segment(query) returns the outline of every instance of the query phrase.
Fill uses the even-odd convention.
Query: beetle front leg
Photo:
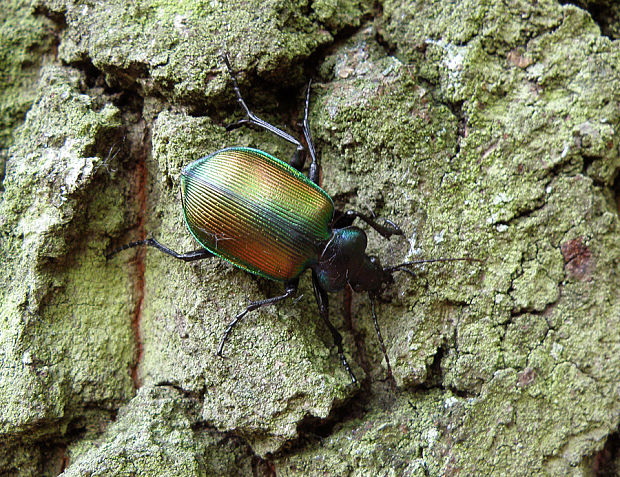
[[[356,218],[358,218],[363,221],[375,230],[382,236],[388,240],[393,235],[399,235],[404,236],[404,232],[394,223],[384,218],[384,224],[380,224],[371,217],[352,210],[348,210],[342,214],[342,216],[337,219],[334,224],[334,228],[342,228],[351,225]]]
[[[229,324],[225,330],[216,353],[217,356],[223,357],[223,348],[225,343],[234,327],[244,318],[246,314],[259,308],[277,303],[293,295],[297,292],[298,284],[298,280],[295,280],[286,284],[286,293],[282,295],[250,303],[243,312],[239,313]]]
[[[349,374],[353,384],[357,384],[357,380],[348,363],[345,356],[342,344],[343,339],[341,335],[329,320],[328,297],[327,292],[321,287],[315,271],[313,269],[312,274],[312,281],[315,295],[319,309],[320,314],[333,337],[334,343],[337,348],[341,361],[345,369]]]

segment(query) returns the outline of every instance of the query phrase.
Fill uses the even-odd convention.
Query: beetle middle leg
[[[286,284],[286,293],[279,296],[253,302],[250,303],[243,312],[239,313],[228,325],[224,332],[223,336],[220,342],[216,355],[222,357],[223,349],[224,345],[232,330],[245,316],[248,313],[259,308],[277,303],[290,297],[296,293],[298,288],[298,280],[295,280]]]
[[[222,58],[227,68],[233,84],[234,91],[237,97],[237,101],[245,112],[247,117],[234,123],[227,125],[225,130],[229,131],[247,125],[253,125],[265,129],[288,142],[296,146],[296,150],[289,164],[296,169],[301,172],[304,164],[304,156],[305,148],[297,139],[284,131],[258,117],[250,110],[242,96],[235,76],[227,56],[223,54]]]

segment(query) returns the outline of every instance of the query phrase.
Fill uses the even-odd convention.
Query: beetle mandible
[[[368,292],[374,324],[386,362],[388,377],[393,375],[375,312],[375,298],[384,286],[393,282],[393,273],[399,271],[414,274],[410,267],[422,263],[474,259],[454,258],[419,260],[383,268],[378,258],[366,254],[367,238],[363,230],[352,225],[355,219],[360,219],[386,239],[394,235],[404,235],[398,226],[387,220],[382,225],[369,216],[352,210],[336,216],[332,198],[319,185],[319,161],[313,143],[308,120],[311,80],[307,87],[302,128],[306,146],[289,134],[257,117],[248,107],[242,96],[234,73],[227,57],[223,56],[239,104],[247,117],[226,127],[228,131],[248,124],[264,129],[297,147],[288,164],[260,150],[246,147],[231,147],[220,150],[191,163],[182,170],[180,180],[183,215],[188,229],[202,247],[197,250],[180,254],[151,238],[133,242],[109,252],[106,259],[125,249],[144,245],[153,247],[177,259],[188,262],[218,256],[251,273],[284,283],[285,291],[282,295],[252,302],[227,325],[216,353],[222,357],[224,345],[232,330],[248,312],[282,301],[296,294],[300,275],[307,269],[311,269],[313,288],[320,315],[331,333],[341,361],[353,383],[357,382],[344,353],[341,335],[329,320],[328,293],[340,291],[349,285],[355,292]],[[311,160],[308,177],[301,172],[308,154]]]

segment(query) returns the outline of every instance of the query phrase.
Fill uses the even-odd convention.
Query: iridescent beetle
[[[218,256],[251,273],[284,283],[286,291],[283,295],[252,302],[230,322],[225,330],[216,354],[222,356],[224,345],[233,328],[250,311],[285,300],[297,293],[300,274],[311,268],[313,288],[320,314],[332,335],[343,365],[355,384],[356,379],[345,357],[341,335],[328,319],[328,292],[337,292],[349,286],[356,292],[366,291],[369,295],[374,324],[386,362],[388,375],[393,375],[375,312],[375,298],[385,284],[393,283],[392,273],[398,271],[414,274],[409,267],[422,263],[473,259],[457,258],[420,260],[382,268],[378,258],[366,255],[367,238],[365,232],[351,223],[358,217],[385,238],[404,233],[390,221],[380,224],[370,217],[351,210],[336,217],[333,201],[319,186],[319,164],[309,128],[308,115],[311,82],[308,86],[304,107],[303,133],[307,147],[292,136],[259,118],[250,111],[243,98],[227,57],[223,57],[238,101],[248,117],[228,126],[230,130],[246,125],[257,125],[296,146],[296,151],[288,164],[260,150],[244,147],[225,148],[189,164],[181,171],[181,190],[184,219],[190,232],[203,248],[185,253],[178,253],[151,238],[130,243],[111,252],[107,258],[125,249],[143,245],[154,247],[173,257],[187,262]],[[311,160],[308,178],[301,173],[307,153]]]

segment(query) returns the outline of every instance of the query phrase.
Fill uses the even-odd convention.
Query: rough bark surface
[[[127,1],[10,0],[0,30],[0,164],[6,164],[0,195],[0,474],[15,476],[217,475],[350,476],[381,475],[617,475],[620,471],[620,69],[619,10],[614,2],[490,1],[317,0],[217,1]],[[310,121],[322,161],[322,185],[340,209],[370,210],[401,225],[407,238],[386,240],[369,230],[369,249],[387,265],[420,258],[473,256],[483,263],[445,263],[421,268],[415,277],[403,275],[384,294],[376,307],[397,387],[390,386],[365,295],[332,296],[330,311],[362,386],[352,386],[318,315],[308,275],[302,278],[300,299],[253,313],[234,330],[222,360],[214,354],[226,323],[250,301],[283,293],[281,287],[214,259],[187,265],[153,250],[127,250],[106,261],[105,255],[115,247],[151,234],[178,251],[197,249],[180,215],[178,180],[183,165],[225,146],[254,146],[286,160],[293,148],[263,132],[245,128],[226,133],[225,125],[241,118],[220,54],[227,53],[254,112],[298,135],[305,83],[314,77]]]

